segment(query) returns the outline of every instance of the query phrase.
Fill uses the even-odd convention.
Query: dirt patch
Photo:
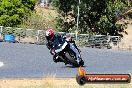
[[[21,38],[20,41],[22,43],[26,42],[31,43],[35,43],[36,41],[36,39],[32,37],[24,37],[26,38]]]
[[[76,78],[63,78],[65,79],[59,78],[60,79],[56,78],[47,78],[43,79],[12,79],[14,80],[10,79],[6,79],[2,80],[1,78],[0,83],[0,88],[81,88],[79,87],[84,88],[131,88],[132,84],[132,83],[128,84],[86,84],[83,86],[78,85],[75,79]]]
[[[49,88],[56,86],[71,85],[77,85],[76,81],[74,80],[76,79],[62,79],[64,80],[61,79],[47,78],[44,79],[15,79],[11,80],[13,79],[9,79],[5,80],[7,79],[2,80],[1,78],[0,83],[0,88],[20,88],[18,87],[22,88],[26,88],[24,87],[29,88],[38,88],[36,87],[41,88],[39,87],[37,86],[44,86],[42,88],[51,87]]]
[[[127,47],[132,46],[132,24],[129,24],[127,30],[126,28],[126,32],[129,34],[123,34],[124,37],[123,38],[120,44],[120,46],[126,48],[124,47],[129,48]]]
[[[121,34],[123,34],[123,38],[122,38],[120,43],[116,46],[113,46],[114,49],[120,48],[119,49],[132,50],[132,21],[129,21],[128,27],[125,29],[126,33],[127,34],[123,33]]]

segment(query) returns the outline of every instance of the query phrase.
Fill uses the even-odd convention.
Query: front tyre
[[[70,52],[66,52],[65,55],[69,62],[71,64],[76,67],[79,67],[79,65],[75,59],[68,53]],[[73,56],[74,56],[74,55],[73,54]]]
[[[79,66],[83,67],[84,63],[85,62],[81,59],[80,63],[79,61]]]

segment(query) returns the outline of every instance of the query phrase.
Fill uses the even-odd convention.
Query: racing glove
[[[55,55],[55,49],[51,49],[50,52],[52,55]]]

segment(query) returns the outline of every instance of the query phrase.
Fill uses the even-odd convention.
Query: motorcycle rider
[[[61,57],[60,59],[55,51],[56,51],[56,50],[54,45],[59,44],[60,44],[60,43],[64,38],[59,34],[55,34],[55,32],[52,28],[48,28],[46,31],[46,37],[47,43],[46,44],[47,48],[51,51],[50,52],[53,56],[53,61],[57,63],[58,62],[62,62]],[[78,64],[81,60],[80,57],[81,57],[78,51],[79,50],[75,45],[75,47],[71,44],[70,43],[70,47],[76,54]],[[66,62],[65,64],[67,64]]]

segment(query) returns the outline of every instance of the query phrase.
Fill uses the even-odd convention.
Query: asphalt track
[[[14,43],[2,43],[1,41],[0,46],[0,62],[4,64],[0,68],[0,78],[33,78],[52,77],[75,77],[77,73],[77,68],[73,68],[73,67],[69,65],[65,66],[64,63],[55,63],[52,61],[52,57],[49,52],[45,45],[24,44]],[[126,51],[107,49],[100,49],[84,48],[80,48],[82,52],[82,57],[85,63],[85,67],[84,68],[88,74],[91,73],[100,73],[98,74],[113,73],[115,74],[120,73],[118,74],[127,73],[132,74],[132,51]]]

